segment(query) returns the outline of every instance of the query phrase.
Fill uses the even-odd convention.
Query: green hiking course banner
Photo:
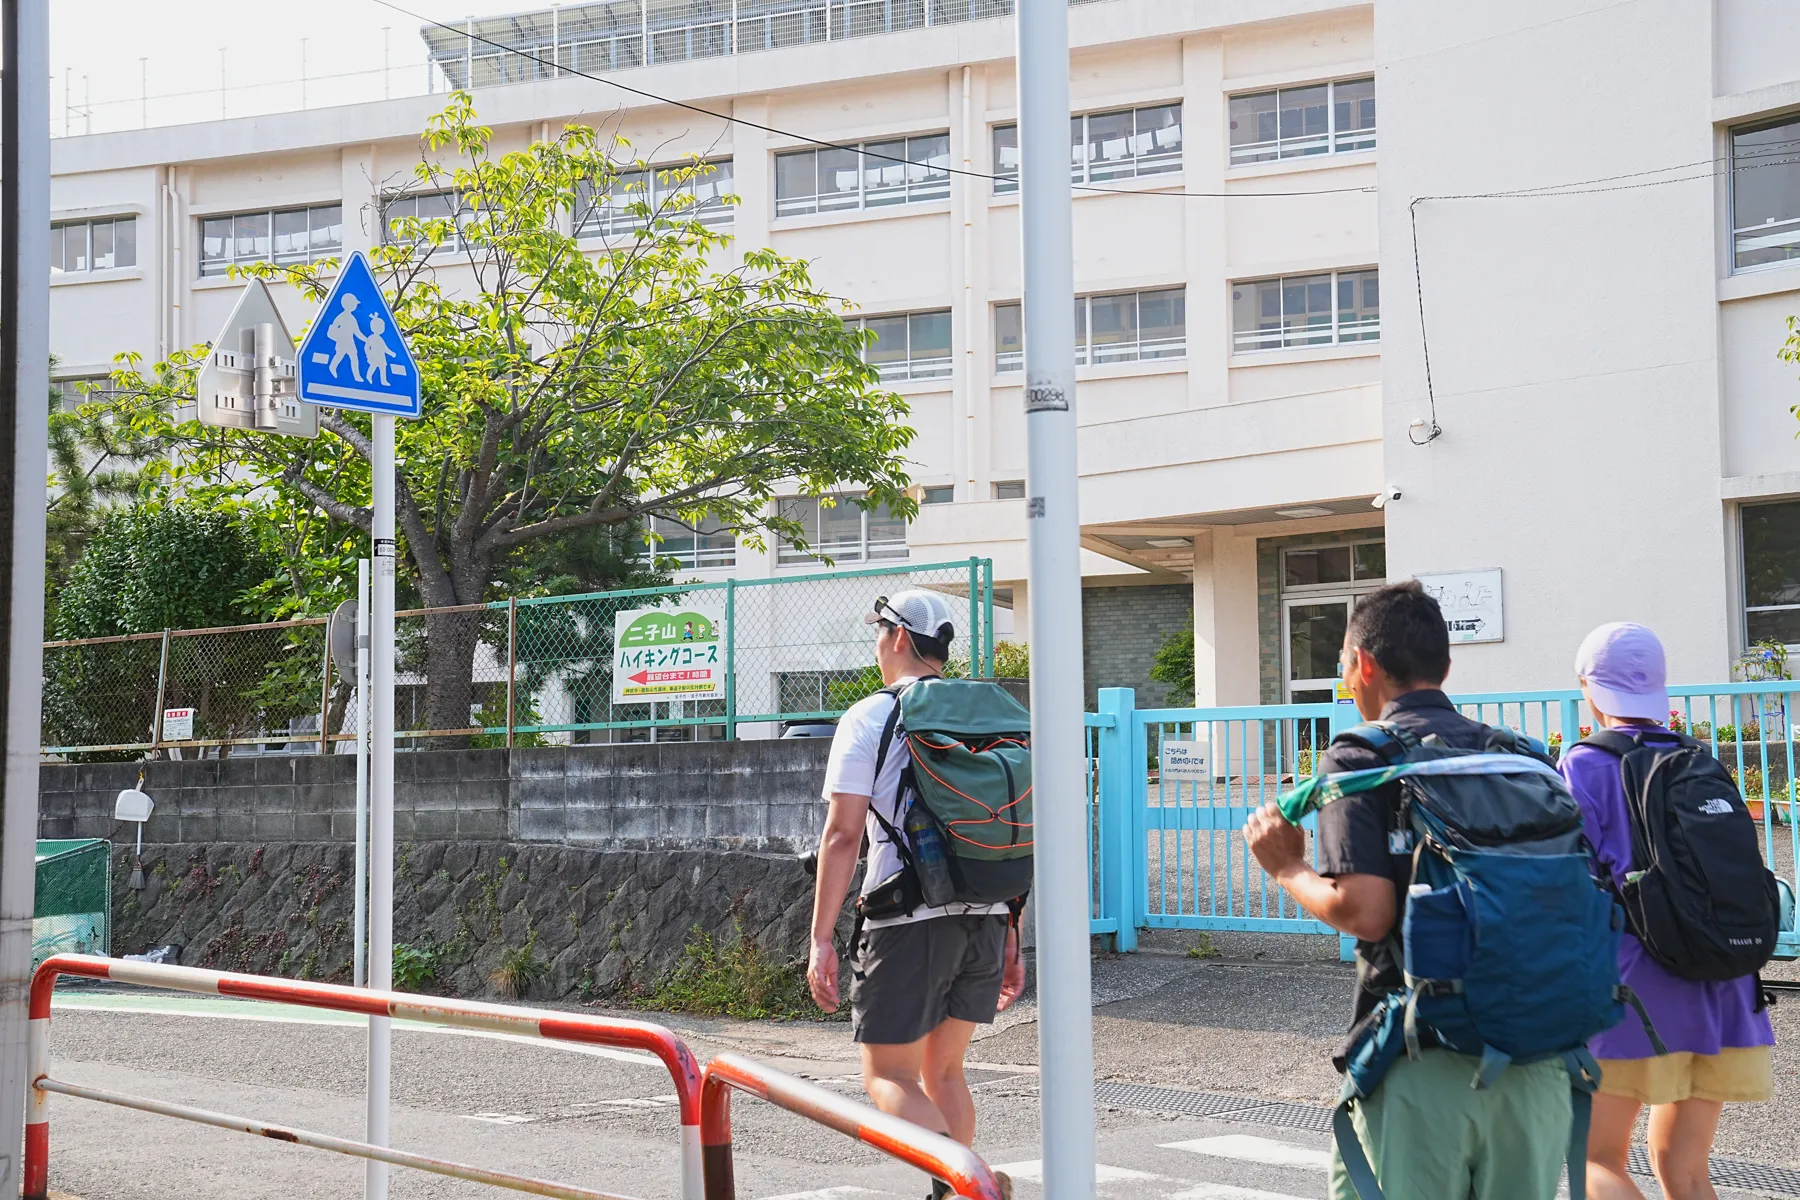
[[[613,697],[615,704],[684,699],[724,699],[726,666],[723,645],[726,625],[722,611],[683,604],[664,608],[625,609],[616,613],[613,672]]]

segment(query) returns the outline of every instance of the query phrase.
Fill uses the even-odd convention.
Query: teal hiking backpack
[[[1357,726],[1333,739],[1373,749],[1388,766],[1314,778],[1280,798],[1290,822],[1325,803],[1398,780],[1402,786],[1402,818],[1413,839],[1413,885],[1404,899],[1401,958],[1406,986],[1385,997],[1365,1021],[1348,1051],[1343,1090],[1332,1122],[1340,1155],[1360,1200],[1382,1200],[1381,1189],[1349,1117],[1355,1103],[1372,1095],[1402,1053],[1417,1060],[1427,1028],[1437,1046],[1479,1059],[1470,1086],[1491,1086],[1510,1064],[1560,1058],[1569,1073],[1573,1112],[1567,1159],[1570,1200],[1585,1197],[1585,1157],[1591,1102],[1600,1072],[1585,1043],[1623,1018],[1627,1002],[1637,1009],[1659,1054],[1663,1049],[1635,997],[1620,982],[1617,953],[1625,918],[1583,833],[1581,811],[1560,775],[1528,740],[1505,729],[1492,729],[1484,750],[1459,750],[1385,722]]]
[[[1029,710],[996,684],[979,680],[929,678],[885,690],[898,698],[879,743],[877,774],[901,722],[911,759],[902,775],[897,807],[901,825],[912,831],[909,819],[929,821],[941,840],[957,902],[984,904],[1018,901],[1031,887],[1034,863]],[[884,831],[910,861],[918,836],[889,827],[883,818]]]

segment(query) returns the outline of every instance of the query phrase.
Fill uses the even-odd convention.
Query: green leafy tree
[[[1788,338],[1779,352],[1779,357],[1788,362],[1800,365],[1800,315],[1787,317]],[[1800,404],[1789,405],[1789,412],[1800,419]],[[1800,431],[1796,431],[1795,437],[1800,438]]]
[[[701,163],[662,172],[669,185],[654,209],[643,196],[628,206],[638,228],[614,240],[581,240],[561,230],[642,161],[628,161],[629,148],[577,125],[522,150],[497,155],[466,94],[457,93],[425,132],[426,160],[404,190],[454,191],[460,202],[456,219],[396,218],[371,262],[421,369],[426,416],[399,424],[398,521],[418,599],[433,607],[482,602],[537,548],[588,530],[636,526],[652,514],[694,527],[710,513],[757,545],[769,530],[804,545],[800,525],[767,512],[779,486],[819,495],[860,488],[859,504],[912,513],[904,451],[912,437],[903,400],[878,388],[878,373],[861,358],[868,336],[843,324],[845,305],[814,286],[804,263],[759,248],[729,264],[728,239],[696,220],[694,185],[708,169]],[[269,488],[294,496],[342,527],[369,529],[369,423],[354,414],[325,413],[313,441],[184,428],[179,474],[192,487]],[[461,728],[469,719],[477,622],[435,620],[427,642],[428,723]],[[204,352],[194,350],[141,374],[131,360],[116,378],[132,393],[136,420],[155,425],[190,388]],[[253,269],[321,297],[329,263]]]
[[[148,497],[153,493],[166,446],[159,438],[134,432],[127,424],[113,421],[106,405],[85,394],[70,395],[53,382],[49,396],[48,441],[50,471],[46,485],[46,629],[54,628],[59,599],[73,568],[109,505]]]
[[[102,517],[62,591],[54,632],[58,639],[88,639],[238,624],[255,618],[254,592],[273,568],[243,524],[228,513],[185,504],[144,502],[109,509]],[[221,636],[183,639],[178,653],[172,645],[165,699],[168,703],[194,703],[200,708],[198,736],[232,736],[274,719],[316,710],[319,694],[317,645],[307,654],[296,631],[273,631],[263,639]],[[114,745],[146,741],[154,718],[162,641],[147,638],[54,648],[47,654],[44,702],[46,737],[51,745]]]
[[[1149,680],[1169,685],[1168,703],[1184,706],[1193,704],[1196,690],[1195,633],[1190,613],[1189,624],[1183,628],[1167,634],[1157,652],[1149,672]]]

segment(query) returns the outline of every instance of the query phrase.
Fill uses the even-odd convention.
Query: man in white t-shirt
[[[1025,976],[1007,904],[952,904],[866,920],[860,947],[851,947],[853,1035],[862,1048],[864,1088],[878,1108],[971,1145],[976,1119],[962,1064],[973,1032],[1019,996]],[[839,1005],[839,962],[833,935],[865,834],[869,847],[862,892],[866,896],[902,869],[903,861],[876,812],[897,832],[905,827],[896,800],[902,773],[910,758],[895,696],[882,690],[858,702],[840,720],[832,744],[823,792],[830,808],[819,847],[808,978],[813,998],[828,1013]],[[879,626],[875,656],[886,688],[941,675],[955,631],[950,604],[937,592],[916,589],[877,599],[864,621]]]

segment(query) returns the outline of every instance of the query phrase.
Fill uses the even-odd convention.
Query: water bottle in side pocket
[[[915,801],[908,807],[904,827],[916,868],[922,899],[927,906],[934,907],[945,905],[954,899],[955,889],[950,874],[943,834],[934,815],[922,804]]]

